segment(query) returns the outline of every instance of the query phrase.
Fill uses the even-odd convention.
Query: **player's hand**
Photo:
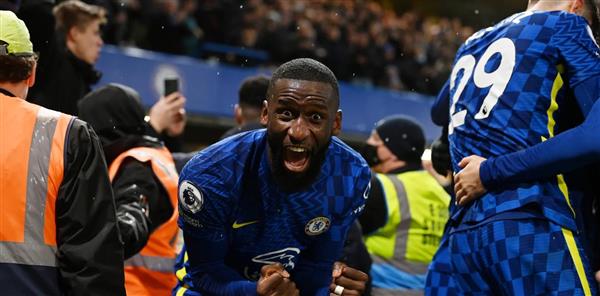
[[[289,295],[299,295],[299,292],[295,285],[295,283],[289,279],[290,275],[283,267],[281,264],[272,264],[270,265],[266,265],[261,268],[261,275],[258,281],[257,286],[257,294],[261,296],[266,295],[270,296]]]
[[[336,296],[341,295],[347,296],[354,295],[361,295],[364,293],[368,279],[368,275],[361,271],[350,267],[345,264],[341,262],[335,262],[332,274],[332,282],[329,287],[330,295]],[[340,294],[336,294],[335,291],[338,286],[343,287],[343,290]],[[339,290],[342,288],[338,288],[338,292]]]
[[[159,134],[166,131],[173,136],[181,134],[185,125],[185,110],[184,108],[186,100],[180,92],[176,92],[164,97],[160,98],[151,108],[149,112],[150,121],[149,122],[154,129]]]
[[[595,278],[598,283],[600,283],[600,271],[598,271],[597,273],[596,271]]]
[[[471,202],[485,193],[486,191],[481,181],[479,173],[481,163],[487,159],[475,155],[463,158],[458,165],[463,169],[459,173],[454,176],[456,199],[457,204],[463,206]]]

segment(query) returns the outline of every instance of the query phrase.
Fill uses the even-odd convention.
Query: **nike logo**
[[[241,228],[255,223],[259,222],[259,220],[256,220],[247,222],[241,223],[239,223],[236,221],[233,223],[232,228],[235,229]]]

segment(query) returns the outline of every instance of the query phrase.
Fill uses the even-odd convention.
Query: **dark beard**
[[[320,174],[320,171],[326,156],[330,141],[318,151],[311,151],[309,156],[310,160],[309,166],[305,172],[299,173],[290,172],[284,165],[282,141],[268,137],[268,143],[270,150],[272,176],[280,187],[287,192],[295,192],[306,188],[312,184]]]

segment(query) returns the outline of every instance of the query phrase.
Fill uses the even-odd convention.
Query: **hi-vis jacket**
[[[0,89],[0,279],[1,295],[124,295],[123,281],[122,249],[116,225],[115,207],[102,152],[96,135],[85,123],[70,116],[37,106],[14,96],[8,91]]]
[[[431,175],[427,171],[419,170],[395,174],[377,174],[376,178],[382,184],[387,210],[387,223],[376,231],[365,237],[366,246],[374,261],[371,272],[374,287],[393,290],[406,289],[423,289],[427,266],[438,248],[448,217],[448,208],[450,197]]]
[[[137,147],[120,154],[111,164],[109,170],[110,177],[113,181],[126,157],[131,157],[142,163],[150,163],[153,172],[167,192],[169,200],[174,210],[169,220],[161,225],[151,234],[145,247],[137,254],[125,261],[125,282],[128,295],[170,295],[172,290],[176,283],[174,272],[174,266],[176,254],[176,246],[178,230],[177,221],[177,194],[178,176],[172,156],[166,148]]]

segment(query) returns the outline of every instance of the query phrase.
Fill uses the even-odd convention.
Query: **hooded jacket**
[[[125,258],[129,258],[140,251],[146,244],[150,233],[170,218],[173,212],[173,208],[167,197],[167,192],[153,172],[150,164],[140,162],[133,158],[127,158],[120,167],[119,171],[112,182],[113,189],[117,206],[117,215],[121,232],[125,245],[124,250]],[[144,120],[145,113],[140,102],[139,96],[136,91],[126,86],[117,84],[110,84],[94,91],[85,96],[79,103],[79,115],[91,125],[99,136],[108,166],[123,152],[136,147],[162,147],[163,145],[158,139],[151,136],[152,132],[151,128]]]

